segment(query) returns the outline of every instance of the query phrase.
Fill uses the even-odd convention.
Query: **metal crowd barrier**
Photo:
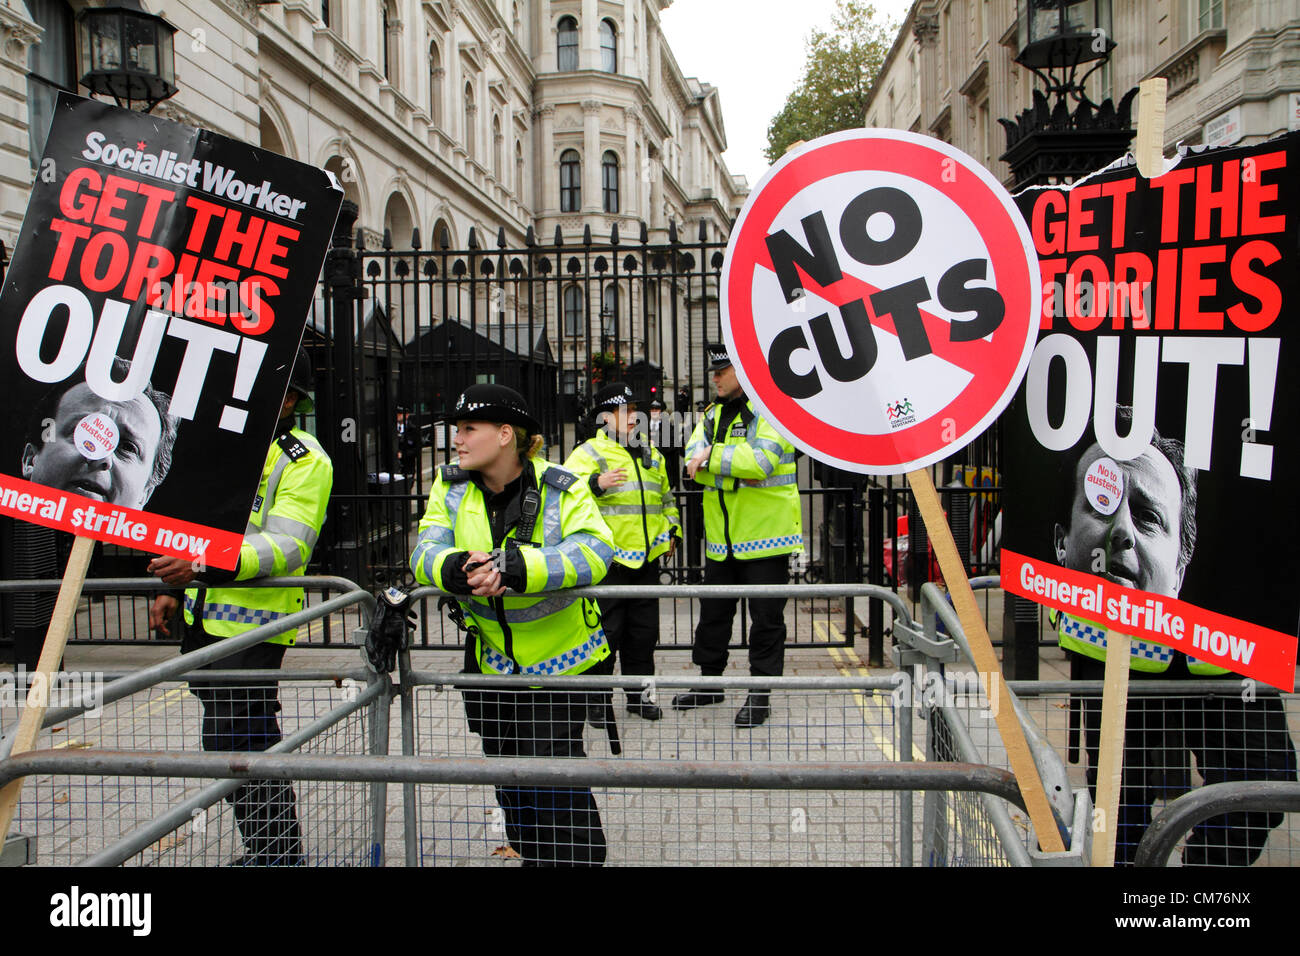
[[[0,762],[0,782],[28,775],[16,829],[35,838],[37,863],[217,865],[238,859],[241,844],[226,797],[247,781],[292,781],[308,865],[378,865],[401,858],[409,865],[504,864],[515,859],[510,829],[492,788],[542,804],[572,790],[592,790],[610,863],[1036,865],[1075,862],[1086,839],[1079,829],[1091,814],[1075,812],[1071,853],[1049,860],[1033,852],[1018,794],[992,730],[977,743],[967,725],[979,699],[903,700],[898,674],[855,678],[718,678],[727,703],[680,713],[669,709],[671,693],[704,683],[686,676],[626,677],[508,678],[414,670],[408,650],[398,654],[398,682],[369,670],[192,673],[197,668],[285,629],[355,605],[367,621],[374,599],[357,589],[249,633],[107,683],[97,721],[68,706],[49,711],[38,749]],[[527,695],[552,694],[576,720],[585,760],[540,756],[483,757],[482,737],[465,728],[465,692],[508,685]],[[199,751],[199,704],[179,680],[245,679],[280,679],[285,740],[266,754]],[[959,657],[960,627],[936,589],[920,626],[894,592],[866,585],[793,585],[763,589],[763,597],[819,598],[834,595],[890,604],[896,634],[930,652],[921,667],[938,669]],[[759,727],[737,729],[731,720],[745,690],[770,689],[773,715]],[[666,715],[655,723],[624,715],[627,692],[655,694]],[[744,588],[687,587],[650,589],[658,596],[693,598],[753,594]],[[401,838],[386,833],[385,816],[401,803]],[[618,714],[618,752],[601,716],[612,710]],[[619,597],[637,588],[589,588],[577,593]],[[400,728],[401,754],[388,754],[392,720]],[[936,614],[958,641],[934,633]],[[401,799],[388,792],[387,783],[402,783]],[[393,696],[400,697],[400,713],[389,717]],[[439,595],[422,588],[417,600]]]

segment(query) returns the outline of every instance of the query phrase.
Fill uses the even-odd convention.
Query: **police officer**
[[[517,392],[499,384],[480,384],[467,387],[450,414],[457,426],[455,445],[459,461],[438,469],[410,565],[418,581],[457,595],[468,624],[466,670],[494,674],[563,675],[587,672],[611,654],[594,600],[564,596],[563,589],[601,582],[614,556],[613,540],[585,482],[565,469],[534,457],[542,444],[540,425]],[[588,703],[586,695],[528,690],[500,691],[464,691],[469,728],[482,737],[485,755],[584,757],[582,735]],[[505,815],[507,837],[526,865],[600,865],[605,861],[606,845],[597,805],[589,789],[496,787],[496,795]]]
[[[304,609],[305,599],[303,588],[238,588],[213,584],[304,572],[324,521],[332,484],[332,462],[316,438],[293,424],[293,416],[314,410],[311,363],[300,347],[274,440],[270,443],[235,572],[224,573],[210,568],[203,572],[204,583],[185,590],[181,652],[185,654]],[[265,751],[283,739],[276,714],[281,709],[276,681],[257,683],[192,682],[191,689],[203,705],[202,747],[211,751]],[[304,859],[294,791],[288,783],[254,779],[229,795],[245,850],[235,865],[300,865]],[[297,631],[289,631],[209,665],[221,669],[279,669],[287,647],[295,643]],[[150,562],[149,571],[172,585],[188,585],[195,579],[194,563],[176,557],[159,557]],[[177,597],[165,593],[154,600],[150,613],[150,626],[166,635],[178,604]]]
[[[794,447],[757,413],[744,393],[724,346],[710,346],[708,357],[718,401],[706,408],[686,447],[688,477],[703,485],[706,546],[705,584],[779,585],[789,583],[788,555],[803,548]],[[749,659],[751,675],[774,676],[782,675],[786,629],[783,616],[785,598],[748,600],[751,618]],[[702,599],[692,657],[705,677],[721,675],[725,669],[737,598]],[[735,718],[736,727],[757,727],[770,717],[770,692],[752,690]],[[693,689],[674,698],[673,708],[683,710],[721,702],[725,695],[717,688]]]
[[[672,556],[682,531],[664,457],[644,434],[635,432],[635,405],[631,388],[623,382],[606,385],[594,397],[593,415],[598,429],[594,437],[573,450],[564,466],[585,479],[614,538],[614,561],[603,583],[609,585],[657,586],[660,556]],[[650,675],[654,673],[653,652],[659,636],[659,606],[656,598],[606,599],[601,600],[604,628],[612,650],[611,656],[592,669],[592,673],[613,674],[615,653],[621,656],[623,675]],[[627,711],[648,720],[659,720],[663,714],[659,706],[639,690],[627,690]]]

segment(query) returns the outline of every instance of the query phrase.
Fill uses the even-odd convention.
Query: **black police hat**
[[[314,382],[312,366],[309,356],[306,350],[300,346],[290,379],[288,389],[298,393],[299,399],[293,410],[296,414],[305,414],[314,410],[314,401],[312,395],[314,388]]]
[[[706,346],[708,364],[711,371],[716,371],[730,366],[732,362],[727,352],[725,345],[719,344]]]
[[[611,411],[620,406],[634,403],[633,391],[626,383],[616,382],[605,386],[596,393],[593,399],[592,415],[594,416],[602,412]]]
[[[540,433],[541,425],[529,410],[522,396],[512,388],[498,384],[485,383],[469,386],[459,397],[456,404],[447,416],[454,421],[484,421],[521,427],[530,433]]]

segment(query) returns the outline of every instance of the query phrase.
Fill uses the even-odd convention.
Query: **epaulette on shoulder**
[[[312,450],[290,431],[286,430],[280,432],[276,437],[276,442],[291,462],[296,462],[310,454]]]
[[[541,478],[542,482],[556,488],[561,491],[567,491],[579,482],[578,476],[571,472],[561,467],[553,465],[545,470]]]
[[[462,469],[457,465],[447,464],[440,467],[440,472],[444,482],[453,482],[468,481],[470,478],[470,473]]]

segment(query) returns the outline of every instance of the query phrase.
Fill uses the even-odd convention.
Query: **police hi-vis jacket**
[[[720,434],[720,413],[725,406],[716,403],[708,407],[692,433],[686,449],[687,459],[711,444],[710,459],[695,473],[694,480],[705,486],[704,507],[707,558],[719,561],[731,556],[741,559],[772,557],[802,550],[803,542],[794,447],[755,412],[751,401],[744,399],[740,412]]]
[[[301,429],[282,430],[270,445],[241,548],[235,581],[301,573],[309,560],[323,523],[332,487],[332,462],[316,438]],[[205,589],[202,616],[204,630],[213,637],[232,637],[304,608],[305,594],[302,588],[242,588],[218,587]],[[201,589],[186,589],[184,619],[191,625]],[[296,629],[268,639],[272,643],[292,645],[296,642]]]
[[[636,568],[656,559],[668,551],[672,536],[681,534],[680,520],[663,455],[640,436],[641,445],[629,447],[613,439],[602,428],[597,435],[573,450],[564,466],[587,481],[599,508],[613,535],[615,561],[629,568]],[[591,477],[618,468],[624,469],[628,479],[599,493],[591,483]]]
[[[475,652],[482,673],[578,674],[610,656],[596,601],[566,595],[562,589],[599,583],[606,576],[614,551],[612,537],[585,482],[569,471],[545,461],[530,462],[541,504],[529,536],[518,538],[521,522],[507,532],[505,542],[494,542],[485,495],[471,474],[454,465],[442,466],[436,476],[410,565],[418,582],[446,590],[442,577],[446,558],[461,551],[491,551],[497,546],[519,548],[526,572],[525,593],[492,598],[468,595],[456,596],[477,633]]]
[[[1107,641],[1107,629],[1104,625],[1058,611],[1057,628],[1059,646],[1064,650],[1071,651],[1102,662],[1106,659]],[[1177,651],[1169,647],[1153,642],[1131,637],[1130,652],[1130,670],[1151,673],[1162,673],[1169,668]],[[1187,655],[1188,670],[1191,674],[1199,676],[1216,676],[1230,673],[1228,670]]]

